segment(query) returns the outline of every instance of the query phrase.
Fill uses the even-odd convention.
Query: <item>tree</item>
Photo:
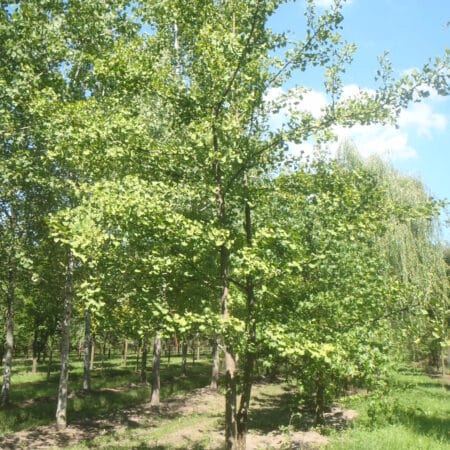
[[[65,308],[61,327],[63,346],[58,418],[59,426],[66,426],[70,310],[92,313],[106,328],[120,323],[120,329],[147,339],[151,330],[164,337],[198,327],[219,334],[224,347],[226,371],[226,448],[244,448],[258,350],[270,355],[276,347],[281,358],[293,357],[297,373],[303,372],[303,385],[315,396],[319,421],[327,397],[331,397],[353,369],[359,377],[382,353],[364,361],[364,350],[374,350],[385,337],[383,307],[393,311],[401,299],[398,274],[381,271],[384,259],[375,249],[383,232],[373,225],[385,225],[380,214],[396,216],[396,203],[382,193],[371,171],[322,162],[309,171],[303,169],[288,176],[280,176],[290,142],[302,143],[311,138],[323,143],[332,138],[331,126],[393,121],[401,108],[427,94],[426,85],[448,94],[448,57],[395,81],[388,61],[382,60],[378,90],[343,100],[341,75],[351,61],[355,47],[342,41],[340,34],[343,18],[338,0],[324,14],[318,14],[312,0],[307,2],[304,40],[293,43],[269,30],[266,22],[283,0],[218,1],[202,0],[146,2],[61,0],[54,2],[20,2],[16,8],[2,7],[7,33],[22,32],[19,61],[4,77],[25,81],[27,96],[19,97],[27,122],[15,105],[16,88],[6,90],[5,130],[14,124],[12,136],[5,136],[4,172],[8,178],[16,161],[26,162],[31,153],[41,171],[31,184],[41,183],[51,191],[52,205],[44,214],[48,227],[41,236],[60,245],[55,254],[67,269],[57,277]],[[325,86],[331,101],[319,117],[291,108],[288,121],[278,131],[270,128],[270,116],[302,96],[305,87],[296,87],[275,103],[265,100],[270,89],[281,86],[296,72],[319,66],[324,69]],[[15,180],[5,200],[4,215],[24,209],[25,190]],[[2,244],[6,254],[18,237],[15,220]],[[347,371],[340,371],[341,360],[354,350],[355,358]],[[365,319],[374,323],[370,337],[363,334]],[[352,321],[362,325],[352,331],[344,324]],[[39,59],[34,59],[35,37],[39,45]],[[42,36],[35,32],[37,22],[45,31]],[[273,333],[269,336],[263,326],[269,322]],[[337,308],[337,322],[330,313]],[[336,377],[336,387],[327,382]],[[29,121],[31,130],[22,132]],[[237,391],[243,393],[237,405]]]

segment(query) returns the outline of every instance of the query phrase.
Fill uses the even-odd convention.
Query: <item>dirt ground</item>
[[[161,404],[159,409],[152,408],[148,402],[98,420],[89,420],[72,423],[63,431],[57,431],[54,426],[42,426],[18,432],[0,439],[0,449],[21,449],[96,448],[125,449],[129,448],[166,449],[205,449],[218,450],[222,448],[224,440],[222,419],[224,407],[224,396],[204,388],[195,390],[191,394],[174,398]],[[264,449],[304,449],[317,448],[327,443],[327,438],[314,431],[299,431],[256,429],[249,432],[246,445],[249,450]],[[284,393],[273,386],[269,389],[264,384],[255,387],[254,410],[263,412],[269,404],[274,406]],[[352,411],[343,411],[335,407],[326,417],[327,422],[339,428],[355,418],[356,413]]]

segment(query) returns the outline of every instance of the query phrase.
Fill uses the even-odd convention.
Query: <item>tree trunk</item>
[[[42,345],[41,340],[38,341],[37,350],[37,363],[41,362]],[[44,356],[44,362],[45,360],[45,354]]]
[[[47,380],[51,379],[50,378],[53,360],[53,338],[52,336],[49,340],[48,347],[49,347],[48,351],[49,351],[47,367]]]
[[[450,370],[450,345],[447,345],[447,368],[449,368]]]
[[[236,408],[237,403],[236,388],[236,363],[235,358],[230,347],[225,346],[225,363],[226,369],[225,378],[226,384],[225,407],[225,430],[226,450],[234,450],[237,445],[237,431]]]
[[[8,284],[6,312],[5,322],[6,326],[6,340],[4,360],[4,374],[1,395],[1,406],[5,406],[9,401],[9,397],[11,382],[13,352],[14,340],[14,312],[15,290],[15,281],[16,275],[14,266],[15,262],[14,258],[12,256],[9,261],[8,278]]]
[[[156,330],[154,338],[153,360],[152,377],[152,387],[151,406],[156,407],[160,407],[160,372],[161,350],[161,340],[158,332]]]
[[[91,354],[90,356],[92,338],[91,333],[91,313],[88,307],[85,312],[85,320],[84,325],[85,323],[84,348],[84,356],[83,379],[83,392],[89,392],[91,388],[91,383],[90,364]]]
[[[138,371],[140,366],[141,347],[141,339],[138,340],[138,341],[136,353],[136,371]]]
[[[167,364],[170,365],[171,357],[171,340],[170,338],[166,340],[167,350]]]
[[[188,346],[187,342],[185,338],[183,338],[182,345],[182,376],[186,376],[187,372],[187,356]]]
[[[148,331],[146,331],[144,335],[142,348],[141,363],[141,382],[147,384],[147,368],[148,346]]]
[[[70,342],[70,324],[72,301],[72,295],[73,273],[74,265],[73,256],[69,250],[66,274],[66,279],[63,320],[61,326],[61,368],[58,395],[56,417],[56,425],[58,429],[65,429],[67,425],[67,410],[68,388],[69,364]]]
[[[91,372],[94,368],[95,358],[95,335],[92,335],[91,341],[90,360],[90,365],[89,367]]]
[[[101,348],[101,366],[103,370],[105,365],[106,350],[107,334],[104,334],[103,338],[103,342]]]
[[[210,385],[210,389],[216,391],[218,390],[218,384],[219,374],[220,360],[219,341],[218,336],[214,333],[213,339],[212,360],[211,381]]]
[[[128,348],[128,342],[127,338],[124,339],[123,350],[123,355],[122,366],[125,367],[127,366]]]
[[[3,360],[5,352],[5,347],[3,342],[1,343],[0,344],[0,365],[3,365]]]
[[[35,329],[34,334],[32,348],[32,374],[36,374],[37,372],[38,360],[39,346],[38,337],[38,333]]]
[[[200,359],[200,338],[198,332],[196,335],[195,342],[196,356],[196,360],[199,361]]]
[[[231,345],[224,338],[225,368],[226,394],[225,399],[225,444],[227,450],[235,449],[237,444],[236,400],[236,362]],[[222,281],[221,312],[222,318],[226,321],[229,317],[228,307],[229,289],[229,250],[224,242],[220,247],[220,276]],[[218,216],[221,226],[225,228],[228,224],[225,203],[225,197],[223,185],[223,179],[221,166],[219,161],[216,161],[215,166],[217,189]],[[219,148],[217,131],[213,125],[213,145],[214,149],[218,154]]]
[[[239,408],[237,415],[238,448],[242,449],[246,449],[246,439],[248,424],[248,416],[256,357],[255,351],[256,343],[255,297],[253,277],[249,274],[246,278],[246,334],[247,338],[245,346],[242,391]],[[244,187],[247,198],[245,208],[244,227],[246,235],[246,244],[248,248],[252,247],[253,234],[252,227],[250,201],[249,196],[250,196],[247,176],[245,173],[244,178]]]
[[[316,383],[316,396],[315,419],[315,425],[322,425],[324,422],[325,399],[325,390],[323,381],[320,377]]]

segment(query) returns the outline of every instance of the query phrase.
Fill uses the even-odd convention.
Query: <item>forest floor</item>
[[[47,380],[44,373],[31,375],[24,366],[15,377],[10,406],[5,410],[0,410],[0,449],[56,449],[65,448],[73,450],[90,448],[167,450],[171,449],[216,450],[221,449],[224,441],[223,429],[224,393],[215,393],[204,387],[208,384],[209,368],[207,361],[190,365],[188,377],[179,376],[178,360],[163,368],[162,377],[161,407],[157,410],[149,405],[150,388],[138,382],[140,373],[131,368],[118,368],[119,361],[111,361],[111,365],[93,371],[92,392],[84,395],[81,390],[81,372],[76,363],[72,369],[68,415],[69,425],[65,431],[57,431],[53,424],[57,378],[56,372]],[[247,449],[300,449],[323,448],[334,450],[368,449],[375,450],[450,450],[450,377],[430,377],[414,368],[398,374],[391,388],[382,393],[358,392],[344,398],[326,414],[326,424],[320,428],[312,428],[312,417],[299,408],[295,387],[282,383],[258,383],[253,390]]]
[[[224,396],[205,388],[200,388],[188,394],[176,396],[166,401],[157,409],[145,403],[100,418],[80,420],[70,424],[65,431],[57,431],[54,425],[39,426],[8,435],[0,439],[1,449],[12,449],[25,448],[42,449],[67,448],[72,449],[91,448],[126,449],[222,449],[224,440],[223,426]],[[253,410],[251,428],[247,441],[248,449],[315,448],[322,446],[328,442],[328,438],[316,431],[295,431],[282,426],[289,422],[289,400],[293,394],[288,386],[283,384],[258,384],[254,390]],[[357,412],[336,407],[325,416],[329,425],[340,429],[356,417]]]

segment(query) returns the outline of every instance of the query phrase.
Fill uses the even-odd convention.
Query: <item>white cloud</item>
[[[327,106],[327,99],[324,93],[316,91],[311,90],[302,94],[301,99],[294,103],[292,105],[296,111],[302,111],[311,113],[314,118],[319,118],[322,114],[322,109]]]
[[[281,96],[285,93],[282,88],[278,87],[276,88],[271,88],[266,92],[265,96],[265,100],[266,102],[270,102],[275,101],[281,98]]]
[[[447,125],[447,118],[442,114],[433,112],[430,102],[424,103],[415,103],[410,109],[404,110],[401,112],[398,123],[401,128],[414,127],[418,135],[421,136],[431,137],[433,131],[444,131]]]
[[[279,128],[286,121],[289,116],[289,111],[296,111],[309,112],[316,119],[320,117],[322,113],[322,109],[327,106],[327,99],[325,94],[318,91],[311,90],[307,91],[304,90],[292,91],[288,95],[280,88],[272,88],[266,93],[265,100],[267,102],[283,102],[284,106],[276,113],[272,115],[270,120],[271,126],[275,129]]]
[[[384,126],[375,124],[366,126],[358,125],[350,128],[336,127],[335,131],[338,137],[338,143],[349,141],[353,142],[363,157],[367,157],[372,155],[376,155],[389,160],[396,160],[409,159],[417,157],[417,152],[410,143],[408,133],[401,129],[398,129],[392,126]]]
[[[398,127],[376,124],[363,126],[357,125],[350,128],[345,128],[341,126],[335,126],[333,130],[338,138],[336,142],[328,144],[328,150],[331,154],[335,153],[340,143],[350,141],[354,143],[364,158],[373,154],[389,160],[403,160],[417,157],[417,151],[414,147],[413,142],[415,138],[431,138],[435,133],[445,131],[448,125],[448,120],[446,116],[436,111],[436,105],[443,100],[432,95],[421,103],[415,103],[408,109],[401,112],[398,122]],[[285,100],[286,106],[277,115],[273,116],[272,126],[280,127],[289,115],[288,109],[309,112],[316,118],[320,117],[323,109],[327,104],[327,99],[324,93],[312,90],[311,91],[292,93],[292,97]],[[307,142],[303,144],[291,144],[290,149],[295,154],[314,155],[314,146],[312,142]],[[361,89],[355,85],[348,85],[343,87],[343,99],[355,97],[362,92],[374,92],[367,89]],[[278,88],[268,93],[268,98],[275,100],[280,98],[285,94],[282,89]]]
[[[326,9],[334,5],[335,1],[336,0],[315,0],[314,3],[318,6],[323,8]],[[344,6],[351,4],[353,0],[348,0],[344,2]]]
[[[348,85],[344,85],[342,91],[342,100],[346,100],[354,98],[356,98],[362,93],[370,94],[373,95],[375,94],[375,90],[366,88],[360,88],[358,85],[354,84],[350,84]]]
[[[353,142],[363,158],[375,155],[389,161],[417,158],[417,153],[410,143],[408,134],[392,126],[370,125],[368,126],[355,126],[351,128],[335,127],[334,131],[337,137],[337,140],[326,145],[326,153],[331,156],[335,155],[340,145],[346,142]],[[290,143],[289,148],[294,155],[313,156],[319,154],[317,150],[311,142],[300,144]]]

